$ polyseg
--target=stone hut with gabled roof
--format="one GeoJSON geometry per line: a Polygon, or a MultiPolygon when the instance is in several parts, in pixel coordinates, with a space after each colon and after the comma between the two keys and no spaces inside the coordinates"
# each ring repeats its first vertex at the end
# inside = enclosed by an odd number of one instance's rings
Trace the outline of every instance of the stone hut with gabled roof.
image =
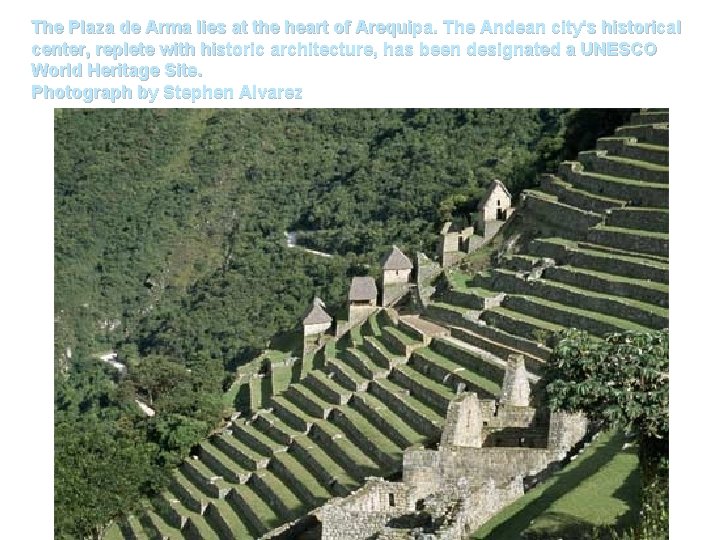
{"type": "Polygon", "coordinates": [[[494,235],[503,223],[509,218],[513,211],[511,206],[512,198],[510,193],[501,181],[497,180],[493,180],[488,187],[484,195],[478,205],[478,227],[483,236],[487,239],[494,235]]]}
{"type": "Polygon", "coordinates": [[[332,326],[332,318],[325,310],[325,304],[320,298],[315,297],[303,316],[303,328],[305,337],[324,333],[326,331],[332,326]]]}
{"type": "Polygon", "coordinates": [[[371,277],[353,277],[351,283],[350,290],[348,296],[348,317],[350,322],[358,321],[366,317],[376,309],[378,292],[375,280],[371,277]]]}
{"type": "Polygon", "coordinates": [[[381,259],[382,271],[382,295],[383,293],[382,305],[387,306],[392,302],[400,298],[409,289],[411,273],[413,268],[413,263],[397,246],[393,245],[392,250],[381,259]]]}

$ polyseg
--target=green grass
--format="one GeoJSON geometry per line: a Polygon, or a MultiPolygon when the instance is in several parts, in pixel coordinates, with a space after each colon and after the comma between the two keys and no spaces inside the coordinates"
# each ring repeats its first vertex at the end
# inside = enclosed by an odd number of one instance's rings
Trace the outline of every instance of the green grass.
{"type": "Polygon", "coordinates": [[[610,226],[604,225],[598,225],[593,228],[601,230],[636,236],[640,236],[657,238],[662,239],[668,239],[669,235],[666,233],[657,232],[653,231],[641,230],[617,227],[610,226]]]}
{"type": "Polygon", "coordinates": [[[665,284],[637,278],[632,278],[614,274],[610,274],[594,270],[576,267],[569,265],[561,266],[562,269],[573,273],[582,274],[595,277],[602,280],[620,283],[626,283],[662,292],[669,292],[669,286],[665,284]]]}
{"type": "Polygon", "coordinates": [[[563,189],[569,192],[573,192],[588,198],[620,206],[624,204],[622,200],[592,193],[575,187],[571,184],[557,177],[553,177],[552,183],[559,186],[563,189]]]}
{"type": "Polygon", "coordinates": [[[562,532],[565,528],[581,525],[595,526],[614,525],[621,529],[630,526],[639,510],[640,476],[637,457],[634,451],[622,449],[624,438],[620,433],[603,433],[571,464],[497,514],[473,534],[472,539],[497,540],[518,539],[524,531],[540,531],[557,534],[558,538],[574,538],[562,532]]]}
{"type": "Polygon", "coordinates": [[[631,158],[609,155],[604,156],[599,156],[610,161],[631,165],[650,170],[661,171],[665,172],[669,171],[669,167],[667,166],[652,163],[631,158]]]}

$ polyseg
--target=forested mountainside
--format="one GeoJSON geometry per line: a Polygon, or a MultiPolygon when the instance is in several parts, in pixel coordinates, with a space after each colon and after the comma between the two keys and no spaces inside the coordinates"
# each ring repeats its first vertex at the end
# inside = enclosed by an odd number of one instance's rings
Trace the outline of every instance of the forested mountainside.
{"type": "Polygon", "coordinates": [[[561,159],[589,146],[629,116],[629,111],[509,110],[322,110],[115,110],[57,110],[55,121],[55,183],[56,535],[83,537],[163,484],[164,476],[223,416],[221,393],[232,378],[232,370],[262,349],[274,335],[295,326],[314,293],[323,297],[331,311],[343,303],[350,276],[375,272],[380,253],[395,243],[407,251],[431,251],[441,221],[468,215],[492,179],[500,178],[514,194],[534,184],[538,173],[555,169],[561,159]],[[93,353],[116,348],[129,366],[128,376],[121,378],[92,358],[93,353]],[[297,231],[300,242],[336,256],[324,259],[286,246],[285,231],[297,231]],[[138,396],[155,409],[155,417],[144,417],[133,403],[138,396]]]}

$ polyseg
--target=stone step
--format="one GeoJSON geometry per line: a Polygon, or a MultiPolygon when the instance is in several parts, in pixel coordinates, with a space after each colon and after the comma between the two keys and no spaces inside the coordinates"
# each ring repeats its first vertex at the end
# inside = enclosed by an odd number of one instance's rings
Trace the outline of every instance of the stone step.
{"type": "Polygon", "coordinates": [[[603,222],[603,216],[597,213],[581,209],[549,198],[546,194],[530,190],[523,191],[524,208],[545,222],[551,225],[565,229],[569,229],[576,233],[579,237],[584,238],[587,229],[603,222]]]}
{"type": "Polygon", "coordinates": [[[126,540],[149,540],[148,534],[146,534],[140,521],[134,514],[119,522],[119,528],[123,538],[126,540]]]}
{"type": "MultiPolygon", "coordinates": [[[[232,506],[225,499],[218,499],[210,502],[204,515],[205,520],[220,539],[229,538],[237,539],[241,538],[246,539],[252,538],[252,525],[245,522],[232,506]]],[[[203,531],[203,540],[207,532],[203,531]]]]}
{"type": "Polygon", "coordinates": [[[541,176],[541,189],[544,191],[557,197],[559,201],[568,205],[599,214],[603,214],[608,209],[625,206],[626,201],[603,196],[580,189],[554,175],[546,174],[541,176]]]}
{"type": "Polygon", "coordinates": [[[506,307],[514,311],[537,319],[541,319],[560,326],[568,328],[572,327],[585,330],[593,334],[598,335],[628,330],[635,331],[648,331],[647,327],[619,318],[554,302],[532,296],[511,295],[506,298],[506,307]]]}
{"type": "Polygon", "coordinates": [[[605,293],[649,303],[666,308],[669,302],[669,289],[666,284],[655,282],[645,279],[630,278],[567,265],[547,268],[542,275],[551,280],[593,291],[605,293]]]}
{"type": "Polygon", "coordinates": [[[255,417],[254,426],[260,431],[276,442],[284,446],[289,446],[295,438],[300,432],[290,427],[277,417],[271,411],[260,411],[255,417]]]}
{"type": "MultiPolygon", "coordinates": [[[[502,269],[494,269],[493,274],[496,286],[514,295],[525,295],[537,297],[560,304],[614,317],[633,322],[646,327],[658,329],[666,328],[668,324],[668,313],[667,309],[648,303],[633,299],[596,292],[544,278],[532,280],[527,279],[521,274],[502,269]]],[[[510,305],[513,301],[506,301],[505,305],[510,305]]]]}
{"type": "Polygon", "coordinates": [[[406,422],[414,430],[431,440],[438,439],[442,427],[444,415],[439,414],[419,400],[411,395],[410,391],[387,379],[381,379],[371,383],[369,387],[369,393],[387,406],[406,422]]]}
{"type": "Polygon", "coordinates": [[[415,339],[397,327],[391,326],[385,326],[380,340],[391,353],[408,358],[414,349],[423,345],[422,341],[415,339]]]}
{"type": "Polygon", "coordinates": [[[402,355],[396,354],[389,350],[379,338],[372,337],[368,337],[363,344],[362,350],[373,363],[385,371],[384,376],[387,376],[387,373],[391,367],[405,361],[405,357],[402,355]]]}
{"type": "Polygon", "coordinates": [[[233,461],[237,463],[244,468],[253,471],[266,466],[269,458],[259,453],[231,434],[224,434],[222,435],[216,435],[210,438],[210,443],[215,446],[218,450],[226,455],[233,461]]]}
{"type": "Polygon", "coordinates": [[[277,442],[261,431],[251,422],[236,421],[231,426],[232,433],[235,437],[249,447],[264,456],[270,457],[276,452],[285,450],[287,446],[277,442]]]}
{"type": "Polygon", "coordinates": [[[668,257],[669,253],[669,235],[662,233],[656,233],[631,229],[603,226],[598,226],[588,231],[588,240],[594,243],[623,250],[649,254],[664,257],[668,257]]]}
{"type": "Polygon", "coordinates": [[[313,370],[300,384],[315,393],[321,398],[331,404],[336,405],[342,405],[346,403],[352,395],[352,391],[344,388],[326,374],[317,370],[313,370]]]}
{"type": "Polygon", "coordinates": [[[334,496],[345,496],[361,484],[339,464],[316,442],[312,440],[306,435],[300,435],[289,448],[289,454],[305,467],[322,485],[327,487],[334,496]]]}
{"type": "Polygon", "coordinates": [[[209,497],[204,493],[191,481],[187,477],[181,470],[177,469],[172,472],[169,484],[169,490],[171,494],[181,502],[183,506],[189,510],[200,514],[204,513],[206,507],[209,501],[209,497]]]}
{"type": "Polygon", "coordinates": [[[359,413],[350,407],[344,407],[334,411],[330,419],[333,424],[342,430],[349,440],[376,463],[380,465],[384,471],[400,471],[402,459],[402,449],[395,444],[389,437],[381,432],[359,413]]]}
{"type": "MultiPolygon", "coordinates": [[[[515,336],[503,343],[487,337],[462,327],[452,327],[452,335],[456,338],[481,348],[505,360],[512,354],[522,354],[525,359],[525,364],[528,371],[532,373],[539,373],[545,364],[546,360],[533,355],[526,350],[517,349],[513,346],[519,341],[537,346],[541,346],[536,342],[515,336]]],[[[490,327],[484,327],[506,336],[512,335],[490,327]]]]}
{"type": "Polygon", "coordinates": [[[641,125],[661,123],[669,123],[669,111],[665,110],[661,111],[655,111],[657,110],[649,111],[644,110],[637,112],[632,112],[629,124],[632,125],[641,125]]]}
{"type": "Polygon", "coordinates": [[[285,453],[278,453],[270,462],[268,469],[278,476],[295,494],[307,507],[313,508],[319,506],[332,497],[332,495],[302,463],[295,457],[286,451],[285,453]]]}
{"type": "Polygon", "coordinates": [[[423,317],[439,324],[448,325],[464,326],[471,324],[466,316],[473,313],[479,314],[480,310],[471,310],[465,307],[461,307],[445,303],[446,302],[431,301],[425,309],[423,313],[423,317]]]}
{"type": "Polygon", "coordinates": [[[669,163],[669,147],[637,142],[637,139],[630,137],[608,137],[597,140],[597,149],[606,151],[610,154],[667,166],[669,163]]]}
{"type": "Polygon", "coordinates": [[[378,337],[382,334],[382,327],[379,315],[378,313],[373,313],[362,326],[363,333],[365,336],[378,337]]]}
{"type": "Polygon", "coordinates": [[[310,438],[322,446],[329,456],[354,478],[361,481],[368,476],[381,476],[382,468],[353,443],[340,429],[329,422],[325,420],[315,424],[310,432],[310,438]]]}
{"type": "Polygon", "coordinates": [[[342,352],[341,357],[344,361],[354,369],[356,373],[361,375],[366,379],[372,379],[386,377],[389,371],[389,365],[391,360],[384,356],[385,349],[381,350],[377,349],[375,338],[368,337],[365,341],[362,349],[348,349],[342,352]],[[380,360],[375,360],[367,354],[368,349],[372,350],[374,355],[380,360]],[[382,367],[382,363],[387,363],[387,367],[382,367]]]}
{"type": "Polygon", "coordinates": [[[637,279],[644,279],[667,284],[669,280],[669,269],[667,264],[640,256],[640,254],[633,256],[614,254],[596,248],[582,247],[575,243],[569,243],[561,239],[535,239],[529,244],[528,251],[533,255],[540,257],[552,257],[558,265],[569,265],[578,268],[637,279]]]}
{"type": "Polygon", "coordinates": [[[166,491],[151,499],[151,504],[154,511],[170,528],[180,530],[182,529],[187,519],[189,513],[188,509],[183,506],[179,499],[174,496],[169,492],[166,491]]]}
{"type": "MultiPolygon", "coordinates": [[[[435,340],[432,344],[429,349],[433,352],[448,359],[449,360],[480,375],[485,379],[495,384],[502,384],[505,373],[505,365],[495,357],[469,347],[455,338],[449,337],[435,340]]],[[[428,349],[421,349],[416,352],[421,352],[425,351],[428,349]]]]}
{"type": "MultiPolygon", "coordinates": [[[[204,515],[202,516],[195,514],[189,514],[182,531],[183,538],[188,539],[188,538],[195,539],[223,540],[224,537],[219,536],[206,520],[204,515]]],[[[233,538],[241,538],[244,540],[252,538],[250,535],[246,536],[237,535],[233,538]]]]}
{"type": "Polygon", "coordinates": [[[349,404],[354,409],[375,426],[399,447],[404,448],[424,442],[427,438],[415,430],[389,406],[381,401],[376,397],[366,392],[362,392],[354,395],[349,404]]]}
{"type": "Polygon", "coordinates": [[[643,208],[627,207],[629,208],[614,209],[609,212],[606,221],[607,226],[664,233],[669,233],[669,213],[667,209],[651,208],[643,208]]]}
{"type": "Polygon", "coordinates": [[[619,137],[632,137],[643,143],[647,143],[660,146],[669,146],[669,129],[667,123],[652,123],[650,124],[644,124],[629,126],[624,126],[620,127],[615,130],[615,135],[619,137]]]}
{"type": "Polygon", "coordinates": [[[669,203],[669,193],[668,184],[646,182],[617,177],[598,173],[585,171],[582,165],[578,162],[564,162],[559,165],[558,173],[560,177],[577,188],[586,191],[607,197],[630,202],[634,206],[642,206],[667,208],[669,203]]]}
{"type": "Polygon", "coordinates": [[[332,409],[335,405],[326,401],[318,395],[316,391],[301,384],[294,384],[283,394],[297,409],[303,413],[312,417],[321,419],[328,417],[332,409]]]}
{"type": "Polygon", "coordinates": [[[594,172],[609,176],[625,178],[639,181],[662,184],[667,184],[669,181],[669,168],[665,166],[624,157],[613,156],[602,150],[590,150],[578,153],[578,160],[587,172],[594,172]]]}
{"type": "MultiPolygon", "coordinates": [[[[585,241],[577,242],[577,247],[583,249],[591,249],[595,251],[600,251],[608,254],[614,257],[630,257],[654,263],[667,269],[669,265],[669,260],[667,256],[645,253],[621,248],[599,244],[594,244],[591,242],[585,241]]],[[[641,234],[648,234],[652,236],[654,234],[640,231],[641,234]]]]}
{"type": "Polygon", "coordinates": [[[201,491],[211,497],[223,497],[232,486],[220,475],[211,470],[203,461],[192,457],[187,459],[179,466],[179,470],[201,491]]]}
{"type": "Polygon", "coordinates": [[[159,538],[171,540],[183,540],[183,537],[179,530],[174,529],[166,523],[163,520],[157,513],[151,510],[146,510],[144,514],[140,519],[145,529],[151,531],[151,536],[154,538],[159,538]]]}
{"type": "Polygon", "coordinates": [[[561,325],[553,323],[515,311],[505,306],[483,312],[482,319],[488,324],[505,332],[531,340],[537,341],[540,345],[545,345],[547,340],[554,332],[558,332],[563,328],[561,325]]]}
{"type": "Polygon", "coordinates": [[[251,473],[251,469],[244,467],[237,462],[233,460],[226,454],[222,452],[215,446],[204,440],[200,445],[199,457],[208,468],[216,474],[221,476],[227,481],[231,483],[244,483],[251,473]]]}
{"type": "Polygon", "coordinates": [[[465,367],[453,362],[429,349],[422,349],[414,352],[408,365],[425,376],[440,384],[447,386],[451,391],[455,391],[460,384],[464,385],[466,391],[477,392],[479,399],[496,399],[500,391],[500,386],[465,367]]]}
{"type": "Polygon", "coordinates": [[[337,381],[342,386],[352,392],[362,391],[366,390],[370,377],[367,377],[355,370],[351,364],[339,358],[335,358],[327,361],[325,369],[333,375],[333,379],[337,381]]]}
{"type": "Polygon", "coordinates": [[[242,516],[244,521],[248,526],[254,538],[258,538],[268,531],[282,524],[283,521],[259,494],[248,485],[242,485],[234,489],[227,495],[226,500],[233,509],[237,515],[242,516]]]}
{"type": "Polygon", "coordinates": [[[295,519],[305,512],[308,508],[271,470],[267,469],[253,474],[247,484],[273,511],[281,524],[295,519]]]}
{"type": "Polygon", "coordinates": [[[455,394],[454,388],[452,390],[419,372],[415,369],[409,366],[398,366],[390,374],[390,380],[400,386],[409,390],[411,395],[435,411],[438,415],[445,415],[449,404],[452,400],[455,394]]]}
{"type": "Polygon", "coordinates": [[[300,409],[291,401],[284,396],[273,396],[271,399],[271,406],[274,414],[286,424],[292,428],[302,433],[307,433],[313,424],[314,420],[311,416],[300,409]]]}

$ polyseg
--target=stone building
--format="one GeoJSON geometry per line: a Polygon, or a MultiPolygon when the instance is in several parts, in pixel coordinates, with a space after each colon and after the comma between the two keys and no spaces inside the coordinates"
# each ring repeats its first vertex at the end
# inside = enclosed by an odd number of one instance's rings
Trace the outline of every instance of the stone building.
{"type": "Polygon", "coordinates": [[[377,478],[369,479],[365,486],[344,499],[332,499],[316,512],[322,527],[322,540],[355,540],[377,538],[381,540],[423,538],[438,540],[457,540],[469,538],[470,534],[504,507],[523,495],[525,480],[538,475],[564,458],[586,436],[587,420],[578,414],[540,412],[529,406],[529,385],[523,357],[519,355],[508,362],[500,401],[479,399],[475,393],[460,392],[449,405],[444,429],[437,450],[410,448],[403,453],[402,482],[392,482],[377,478]]]}
{"type": "Polygon", "coordinates": [[[393,246],[391,251],[383,257],[381,262],[382,268],[382,306],[388,306],[404,295],[410,288],[411,273],[413,268],[413,263],[397,246],[393,246]]]}
{"type": "Polygon", "coordinates": [[[503,183],[498,180],[493,180],[478,205],[478,233],[481,234],[486,242],[493,237],[512,214],[514,210],[511,205],[512,199],[511,195],[503,183]]]}
{"type": "Polygon", "coordinates": [[[455,227],[452,222],[446,222],[441,229],[437,252],[440,263],[443,268],[450,266],[458,262],[466,255],[475,251],[484,244],[484,239],[480,236],[475,234],[475,227],[466,227],[460,230],[455,227]]]}
{"type": "Polygon", "coordinates": [[[363,320],[376,310],[378,293],[375,280],[371,277],[353,277],[348,296],[348,317],[350,322],[353,323],[363,320]]]}
{"type": "Polygon", "coordinates": [[[325,310],[325,305],[321,299],[316,296],[305,312],[303,318],[303,325],[304,337],[307,337],[324,333],[332,326],[332,318],[325,310]]]}

